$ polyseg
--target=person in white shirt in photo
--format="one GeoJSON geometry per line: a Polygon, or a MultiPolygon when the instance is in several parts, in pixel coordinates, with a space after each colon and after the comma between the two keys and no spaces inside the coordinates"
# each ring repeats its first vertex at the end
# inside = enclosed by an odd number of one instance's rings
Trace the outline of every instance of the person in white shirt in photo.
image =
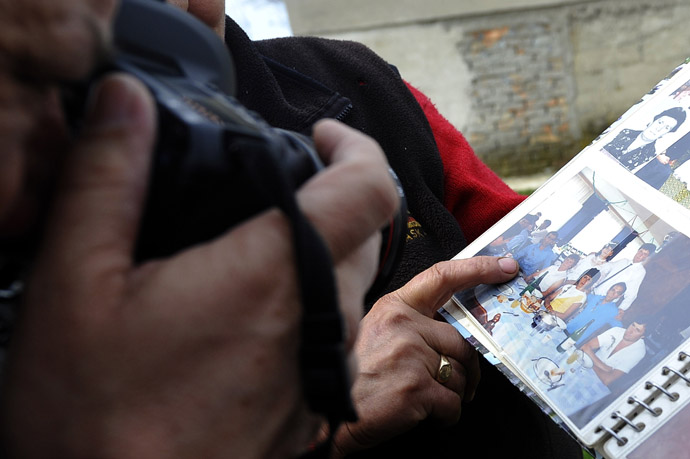
{"type": "Polygon", "coordinates": [[[600,279],[606,279],[611,271],[613,264],[609,262],[613,256],[617,243],[609,242],[602,247],[598,252],[593,252],[583,257],[582,258],[574,269],[576,272],[576,276],[580,275],[584,272],[592,268],[598,269],[600,273],[600,279]]]}
{"type": "Polygon", "coordinates": [[[624,259],[619,260],[610,263],[610,268],[607,276],[597,283],[594,288],[594,293],[600,295],[605,295],[609,288],[616,283],[623,282],[628,286],[624,296],[619,306],[622,315],[627,310],[637,297],[639,288],[646,274],[646,271],[643,264],[648,257],[656,252],[656,246],[651,243],[645,243],[637,251],[632,260],[624,259]]]}
{"type": "Polygon", "coordinates": [[[593,338],[583,345],[582,349],[592,360],[594,364],[593,369],[602,382],[607,386],[625,374],[629,373],[644,357],[646,353],[646,347],[643,337],[646,330],[646,323],[633,322],[627,328],[613,327],[593,338]]]}
{"type": "Polygon", "coordinates": [[[577,279],[575,269],[580,259],[578,254],[573,253],[565,257],[562,262],[553,264],[526,277],[525,280],[529,283],[545,274],[537,286],[538,289],[546,296],[560,287],[565,283],[574,283],[577,279]]]}

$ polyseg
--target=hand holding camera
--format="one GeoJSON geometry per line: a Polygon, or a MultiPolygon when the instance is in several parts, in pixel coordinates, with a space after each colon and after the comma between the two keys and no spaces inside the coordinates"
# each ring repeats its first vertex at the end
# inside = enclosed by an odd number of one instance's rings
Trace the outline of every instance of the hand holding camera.
{"type": "MultiPolygon", "coordinates": [[[[85,456],[148,457],[174,450],[179,457],[250,456],[272,454],[293,455],[310,438],[317,421],[305,403],[299,361],[303,312],[295,265],[295,253],[289,221],[278,210],[258,209],[259,214],[238,219],[229,232],[148,261],[138,227],[140,215],[151,208],[145,197],[149,173],[158,174],[160,148],[149,166],[156,120],[147,91],[129,77],[107,77],[97,88],[76,145],[68,155],[23,305],[23,317],[14,336],[4,395],[5,445],[23,458],[50,452],[61,457],[85,456]],[[41,410],[40,420],[32,414],[41,410]]],[[[314,225],[331,251],[336,280],[346,293],[338,298],[350,325],[359,318],[362,298],[376,268],[366,241],[393,214],[398,198],[388,174],[384,156],[373,142],[342,126],[328,122],[317,127],[315,137],[330,166],[300,188],[296,197],[304,214],[315,217],[314,225]],[[332,211],[332,197],[340,196],[338,213],[332,211]],[[351,228],[340,223],[343,215],[355,222],[351,228]]],[[[339,344],[345,353],[354,340],[353,325],[339,344]]]]}

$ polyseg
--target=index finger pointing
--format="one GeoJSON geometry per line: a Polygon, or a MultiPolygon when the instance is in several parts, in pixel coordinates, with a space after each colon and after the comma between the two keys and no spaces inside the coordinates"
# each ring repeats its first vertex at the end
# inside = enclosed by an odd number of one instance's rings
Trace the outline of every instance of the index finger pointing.
{"type": "Polygon", "coordinates": [[[518,271],[518,265],[516,261],[510,258],[501,258],[480,256],[461,260],[451,260],[438,263],[414,277],[411,281],[394,293],[401,301],[425,315],[430,317],[458,291],[473,287],[480,284],[489,284],[506,282],[515,276],[518,271]]]}

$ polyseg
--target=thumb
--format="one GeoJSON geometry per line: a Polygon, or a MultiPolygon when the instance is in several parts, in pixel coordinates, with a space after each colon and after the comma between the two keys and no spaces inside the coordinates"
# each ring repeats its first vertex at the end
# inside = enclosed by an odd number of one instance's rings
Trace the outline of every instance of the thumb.
{"type": "Polygon", "coordinates": [[[482,284],[489,284],[506,282],[515,276],[518,271],[518,264],[512,258],[502,258],[479,256],[473,258],[440,262],[416,276],[404,286],[394,293],[403,302],[428,317],[433,317],[434,313],[450,299],[454,293],[482,284]]]}
{"type": "MultiPolygon", "coordinates": [[[[99,269],[94,263],[119,263],[124,270],[131,266],[131,255],[136,236],[148,179],[155,126],[155,109],[149,93],[142,84],[130,76],[116,75],[105,78],[94,91],[84,131],[65,160],[64,170],[59,182],[52,215],[46,233],[43,260],[51,266],[59,266],[88,270],[85,274],[99,269]]],[[[107,269],[114,266],[100,266],[107,269]]]]}

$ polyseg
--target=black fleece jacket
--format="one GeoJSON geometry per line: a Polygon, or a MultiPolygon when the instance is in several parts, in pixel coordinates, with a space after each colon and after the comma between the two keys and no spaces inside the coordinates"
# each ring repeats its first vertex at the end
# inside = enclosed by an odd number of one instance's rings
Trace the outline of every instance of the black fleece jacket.
{"type": "MultiPolygon", "coordinates": [[[[407,197],[410,219],[408,236],[402,263],[388,290],[397,289],[415,275],[438,261],[449,259],[467,245],[466,240],[455,218],[443,205],[444,174],[442,161],[424,112],[395,69],[363,45],[352,42],[303,37],[295,37],[252,42],[231,19],[226,20],[226,42],[235,62],[237,78],[237,98],[248,108],[257,112],[272,126],[309,134],[314,123],[323,118],[335,118],[371,136],[379,142],[400,179],[407,197]]],[[[474,401],[464,406],[460,422],[446,430],[431,422],[425,422],[409,433],[356,456],[361,457],[417,457],[421,458],[465,456],[471,451],[482,451],[481,457],[582,457],[581,449],[498,371],[482,359],[482,380],[474,401]]]]}
{"type": "Polygon", "coordinates": [[[405,191],[409,213],[424,229],[424,237],[408,238],[401,264],[388,290],[397,289],[418,273],[438,261],[449,259],[460,251],[467,243],[455,218],[443,205],[443,165],[429,125],[421,108],[395,69],[361,44],[313,38],[290,38],[253,42],[229,19],[226,26],[226,41],[235,61],[238,87],[236,96],[248,108],[259,113],[273,126],[309,134],[314,123],[323,118],[335,118],[375,138],[384,150],[405,191]]]}

